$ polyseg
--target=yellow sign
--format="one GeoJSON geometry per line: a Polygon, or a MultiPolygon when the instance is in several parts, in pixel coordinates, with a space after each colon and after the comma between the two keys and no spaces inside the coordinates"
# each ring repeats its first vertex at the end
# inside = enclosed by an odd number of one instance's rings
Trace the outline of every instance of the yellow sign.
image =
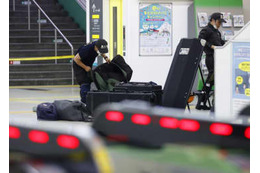
{"type": "Polygon", "coordinates": [[[250,62],[246,61],[245,62],[241,62],[239,65],[239,69],[246,72],[250,72],[250,62]]]}
{"type": "Polygon", "coordinates": [[[236,83],[240,85],[241,84],[243,83],[243,77],[239,76],[237,76],[236,79],[236,83]]]}
{"type": "Polygon", "coordinates": [[[98,15],[92,15],[92,18],[95,19],[99,19],[101,17],[98,15]]]}
{"type": "Polygon", "coordinates": [[[92,35],[92,39],[99,39],[101,37],[98,35],[92,35]]]}
{"type": "Polygon", "coordinates": [[[250,96],[250,88],[246,88],[245,90],[245,94],[246,96],[250,96]]]}

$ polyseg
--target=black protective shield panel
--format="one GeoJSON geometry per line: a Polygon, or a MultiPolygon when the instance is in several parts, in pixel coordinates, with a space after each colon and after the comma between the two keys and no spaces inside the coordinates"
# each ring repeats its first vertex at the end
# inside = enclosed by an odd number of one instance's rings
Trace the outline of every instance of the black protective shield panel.
{"type": "Polygon", "coordinates": [[[185,109],[189,95],[191,91],[196,75],[198,68],[199,63],[201,59],[203,48],[199,40],[200,39],[182,39],[179,44],[177,48],[170,68],[166,82],[164,88],[164,92],[162,100],[162,105],[166,107],[171,107],[185,109]]]}
{"type": "Polygon", "coordinates": [[[136,92],[132,93],[126,92],[107,92],[93,91],[89,91],[87,95],[87,104],[91,112],[92,112],[99,106],[104,103],[119,102],[125,100],[141,100],[153,103],[154,101],[154,94],[152,93],[146,93],[136,92]]]}

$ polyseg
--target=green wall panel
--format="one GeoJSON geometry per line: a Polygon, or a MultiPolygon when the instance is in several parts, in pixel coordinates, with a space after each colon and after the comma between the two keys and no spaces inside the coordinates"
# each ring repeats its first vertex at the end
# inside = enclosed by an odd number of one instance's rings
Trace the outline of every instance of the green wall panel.
{"type": "Polygon", "coordinates": [[[200,6],[215,7],[219,7],[217,6],[222,7],[226,6],[235,7],[242,7],[243,3],[242,0],[194,0],[195,7],[196,6],[200,6]]]}
{"type": "Polygon", "coordinates": [[[74,20],[85,33],[86,33],[86,13],[78,4],[75,0],[58,0],[58,1],[64,8],[68,13],[70,17],[72,17],[74,20]]]}

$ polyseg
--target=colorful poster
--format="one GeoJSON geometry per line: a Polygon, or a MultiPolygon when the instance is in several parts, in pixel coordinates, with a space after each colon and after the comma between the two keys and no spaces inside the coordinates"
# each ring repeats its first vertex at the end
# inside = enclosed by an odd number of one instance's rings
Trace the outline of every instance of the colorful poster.
{"type": "Polygon", "coordinates": [[[207,26],[208,22],[209,22],[207,13],[203,12],[199,12],[201,13],[198,13],[198,17],[199,27],[203,27],[207,26]]]}
{"type": "Polygon", "coordinates": [[[232,30],[225,30],[227,31],[222,31],[222,35],[223,39],[224,40],[228,41],[229,40],[234,36],[234,34],[232,30]]]}
{"type": "Polygon", "coordinates": [[[244,16],[242,15],[233,15],[234,27],[243,27],[244,25],[244,16]]]}
{"type": "Polygon", "coordinates": [[[144,55],[154,55],[152,56],[161,55],[172,55],[172,4],[151,4],[141,3],[140,6],[140,17],[139,34],[140,34],[139,38],[140,46],[139,51],[141,56],[144,55]]]}
{"type": "Polygon", "coordinates": [[[233,114],[236,115],[247,105],[250,103],[250,43],[248,42],[240,43],[242,42],[234,42],[233,45],[233,65],[232,76],[233,74],[232,80],[233,78],[232,84],[233,82],[232,88],[233,98],[233,114]]]}
{"type": "Polygon", "coordinates": [[[223,18],[226,22],[225,24],[223,21],[222,26],[223,27],[232,27],[232,20],[231,13],[229,12],[222,12],[223,16],[223,18]]]}

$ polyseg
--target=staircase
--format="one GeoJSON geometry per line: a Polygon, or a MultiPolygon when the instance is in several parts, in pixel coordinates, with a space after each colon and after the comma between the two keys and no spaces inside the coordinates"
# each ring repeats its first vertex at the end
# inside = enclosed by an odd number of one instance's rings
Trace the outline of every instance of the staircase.
{"type": "MultiPolygon", "coordinates": [[[[45,17],[41,12],[41,19],[45,19],[46,23],[41,23],[41,43],[38,43],[38,9],[32,1],[30,7],[31,21],[30,30],[28,30],[28,11],[27,0],[15,0],[15,11],[13,11],[13,0],[9,0],[9,57],[21,58],[26,57],[34,57],[55,56],[54,33],[54,28],[50,22],[45,17]]],[[[71,63],[71,59],[59,59],[55,65],[55,60],[33,61],[21,61],[13,64],[9,64],[9,85],[14,86],[48,85],[71,85],[72,81],[71,63]]],[[[57,0],[37,0],[37,2],[49,17],[67,38],[70,41],[74,48],[74,53],[82,45],[86,43],[86,37],[84,33],[73,20],[73,19],[68,16],[67,12],[63,10],[62,6],[58,4],[57,0]]],[[[57,44],[57,56],[67,55],[71,55],[71,49],[64,39],[57,33],[57,37],[61,42],[57,44]]]]}

